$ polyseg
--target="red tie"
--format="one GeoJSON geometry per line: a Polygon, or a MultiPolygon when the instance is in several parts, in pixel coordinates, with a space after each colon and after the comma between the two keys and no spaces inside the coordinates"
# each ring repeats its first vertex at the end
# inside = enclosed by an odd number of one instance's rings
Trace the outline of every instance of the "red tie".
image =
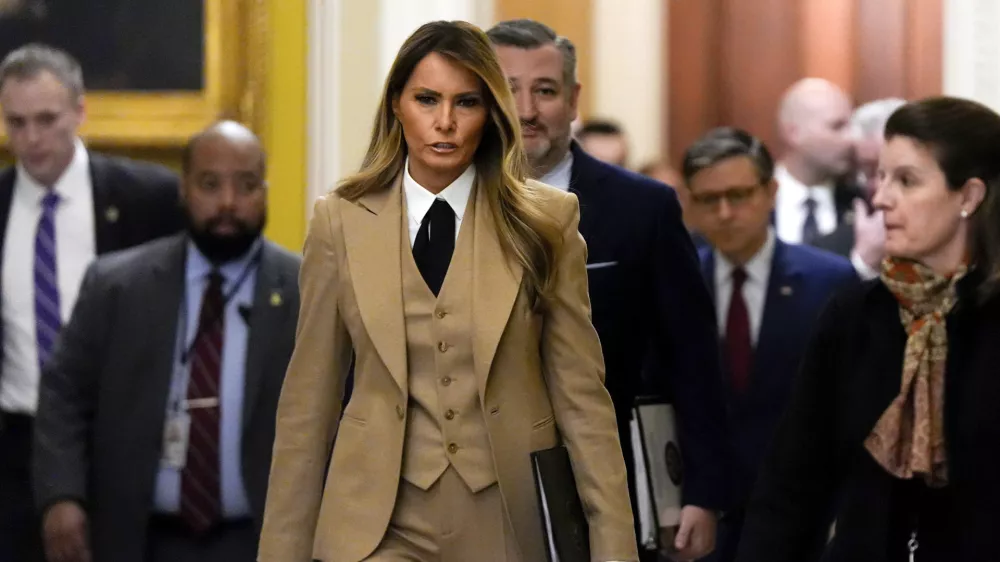
{"type": "Polygon", "coordinates": [[[739,393],[746,390],[749,380],[752,351],[748,310],[741,290],[748,276],[743,268],[735,268],[732,273],[732,291],[726,325],[726,340],[725,345],[726,357],[733,389],[739,393]]]}
{"type": "Polygon", "coordinates": [[[187,394],[190,418],[189,444],[186,463],[181,477],[181,518],[196,532],[201,533],[207,531],[221,519],[221,510],[219,437],[220,427],[220,380],[224,322],[224,305],[222,291],[222,278],[217,272],[210,275],[201,308],[198,329],[190,358],[190,378],[187,394]]]}

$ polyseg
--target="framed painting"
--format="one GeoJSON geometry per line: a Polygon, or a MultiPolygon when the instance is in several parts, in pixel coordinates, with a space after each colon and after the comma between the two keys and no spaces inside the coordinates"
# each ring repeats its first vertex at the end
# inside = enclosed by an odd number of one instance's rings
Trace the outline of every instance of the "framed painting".
{"type": "Polygon", "coordinates": [[[87,120],[81,133],[91,144],[122,146],[175,146],[184,143],[190,135],[219,118],[234,118],[253,125],[259,118],[254,109],[262,106],[266,15],[263,0],[0,0],[0,57],[28,42],[42,42],[68,50],[82,63],[87,91],[87,120]]]}

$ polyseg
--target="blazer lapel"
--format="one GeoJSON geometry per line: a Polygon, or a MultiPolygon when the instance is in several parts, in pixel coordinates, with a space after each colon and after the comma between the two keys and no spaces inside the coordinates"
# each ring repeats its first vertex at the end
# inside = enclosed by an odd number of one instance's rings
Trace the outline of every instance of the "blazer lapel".
{"type": "Polygon", "coordinates": [[[491,206],[483,189],[476,188],[475,229],[473,259],[472,315],[473,321],[473,352],[474,368],[479,384],[480,397],[485,397],[489,373],[501,337],[506,327],[519,292],[523,271],[522,266],[514,260],[508,259],[504,252],[497,234],[497,228],[491,213],[491,206]]]}
{"type": "Polygon", "coordinates": [[[16,173],[16,168],[10,165],[0,176],[0,256],[4,246],[8,221],[12,204],[16,173]]]}
{"type": "Polygon", "coordinates": [[[584,151],[576,141],[572,141],[570,148],[573,158],[569,191],[577,195],[580,205],[580,220],[579,231],[589,246],[599,243],[601,238],[595,235],[598,219],[602,214],[597,211],[600,201],[600,181],[605,172],[596,160],[584,151]]]}
{"type": "Polygon", "coordinates": [[[89,153],[92,194],[94,209],[95,241],[97,254],[102,254],[119,249],[116,240],[117,225],[120,219],[120,203],[117,198],[109,177],[106,159],[98,153],[89,153]]]}
{"type": "Polygon", "coordinates": [[[408,396],[405,327],[403,313],[401,269],[401,253],[402,173],[389,188],[362,196],[356,203],[345,202],[341,205],[344,237],[352,284],[361,317],[376,350],[404,395],[408,396]]]}
{"type": "Polygon", "coordinates": [[[185,284],[185,236],[179,235],[174,237],[158,261],[152,264],[152,273],[146,306],[145,318],[156,319],[148,323],[149,331],[145,353],[150,370],[148,384],[144,385],[152,413],[159,422],[152,425],[158,428],[162,427],[165,406],[164,397],[168,396],[174,369],[180,308],[185,284]]]}
{"type": "Polygon", "coordinates": [[[285,278],[273,262],[274,249],[269,241],[264,241],[263,251],[258,269],[249,325],[248,345],[245,368],[245,394],[243,404],[243,422],[245,426],[249,424],[263,380],[272,344],[276,341],[273,330],[280,330],[285,325],[289,307],[286,293],[288,286],[293,280],[285,278]]]}
{"type": "Polygon", "coordinates": [[[788,319],[795,316],[799,307],[801,297],[800,282],[801,272],[787,259],[785,243],[776,241],[765,301],[763,315],[755,349],[751,380],[751,388],[766,391],[768,381],[761,379],[770,372],[769,365],[774,365],[771,357],[777,347],[782,345],[781,333],[788,328],[788,319]]]}

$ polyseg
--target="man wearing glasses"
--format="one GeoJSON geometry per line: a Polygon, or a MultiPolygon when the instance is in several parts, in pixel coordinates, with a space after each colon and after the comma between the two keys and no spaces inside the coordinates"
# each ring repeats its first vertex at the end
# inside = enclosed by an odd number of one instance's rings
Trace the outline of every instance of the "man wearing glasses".
{"type": "Polygon", "coordinates": [[[712,245],[699,251],[703,274],[714,297],[722,345],[733,454],[734,508],[720,522],[716,552],[706,560],[724,562],[733,561],[742,528],[743,514],[760,462],[785,406],[798,365],[819,314],[832,293],[859,280],[847,259],[809,246],[787,244],[777,239],[770,222],[777,188],[772,157],[760,140],[736,128],[720,128],[709,132],[686,151],[682,173],[690,193],[692,223],[712,245]]]}

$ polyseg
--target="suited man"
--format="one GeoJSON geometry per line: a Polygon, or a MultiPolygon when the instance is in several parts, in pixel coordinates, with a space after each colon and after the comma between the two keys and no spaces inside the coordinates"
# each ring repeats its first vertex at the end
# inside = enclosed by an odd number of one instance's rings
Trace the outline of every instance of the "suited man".
{"type": "Polygon", "coordinates": [[[868,280],[877,277],[884,252],[885,229],[882,214],[872,209],[866,201],[874,194],[878,181],[877,173],[880,153],[883,145],[885,124],[894,111],[906,103],[904,99],[888,98],[866,103],[855,110],[851,118],[856,158],[858,183],[863,189],[854,202],[853,219],[841,222],[833,232],[818,239],[815,246],[849,258],[861,278],[868,280]]]}
{"type": "Polygon", "coordinates": [[[786,243],[814,245],[819,238],[832,232],[841,224],[850,220],[854,200],[860,193],[849,176],[853,168],[853,138],[850,123],[852,104],[846,93],[832,82],[817,78],[806,78],[795,83],[785,92],[779,106],[778,129],[786,150],[774,173],[778,188],[774,214],[774,224],[777,237],[786,243]]]}
{"type": "Polygon", "coordinates": [[[127,248],[180,230],[177,176],[162,167],[121,159],[115,159],[87,150],[76,134],[84,118],[83,82],[79,65],[64,52],[41,46],[29,46],[13,52],[0,63],[0,103],[11,150],[18,163],[0,172],[0,258],[2,265],[0,315],[0,459],[0,556],[0,560],[32,561],[41,558],[41,545],[31,492],[29,464],[40,364],[46,361],[61,325],[69,319],[86,268],[96,255],[127,248]]]}
{"type": "Polygon", "coordinates": [[[254,561],[265,497],[278,396],[293,345],[298,306],[297,277],[300,259],[261,237],[267,213],[264,154],[257,138],[240,124],[225,121],[194,137],[185,150],[182,192],[188,227],[187,232],[102,258],[88,269],[77,307],[42,378],[34,460],[37,502],[42,514],[46,550],[51,562],[98,560],[105,562],[254,561]]]}
{"type": "Polygon", "coordinates": [[[690,193],[692,217],[713,247],[701,250],[702,270],[716,303],[723,351],[728,411],[732,424],[731,443],[736,461],[734,473],[736,508],[724,516],[720,528],[718,548],[710,559],[714,562],[733,561],[743,522],[743,508],[756,477],[757,469],[786,404],[794,376],[818,314],[835,291],[859,281],[847,259],[808,246],[788,244],[777,238],[769,222],[778,187],[773,176],[774,163],[765,145],[747,133],[730,127],[712,130],[686,151],[682,170],[690,193]]]}
{"type": "MultiPolygon", "coordinates": [[[[502,22],[488,32],[515,93],[528,158],[539,181],[576,194],[581,206],[580,231],[588,245],[588,272],[594,324],[600,337],[606,364],[606,384],[614,400],[625,458],[632,459],[629,425],[634,399],[643,389],[642,371],[649,353],[655,353],[658,368],[652,383],[655,390],[672,398],[676,410],[685,466],[684,509],[677,544],[683,558],[695,559],[710,551],[714,542],[715,511],[725,507],[728,499],[727,438],[714,315],[710,299],[699,273],[696,253],[681,218],[681,210],[674,192],[660,183],[591,157],[570,139],[570,127],[577,114],[577,102],[581,86],[575,80],[575,51],[571,42],[544,25],[527,19],[502,22]]],[[[633,474],[629,471],[635,516],[633,474]]]]}

